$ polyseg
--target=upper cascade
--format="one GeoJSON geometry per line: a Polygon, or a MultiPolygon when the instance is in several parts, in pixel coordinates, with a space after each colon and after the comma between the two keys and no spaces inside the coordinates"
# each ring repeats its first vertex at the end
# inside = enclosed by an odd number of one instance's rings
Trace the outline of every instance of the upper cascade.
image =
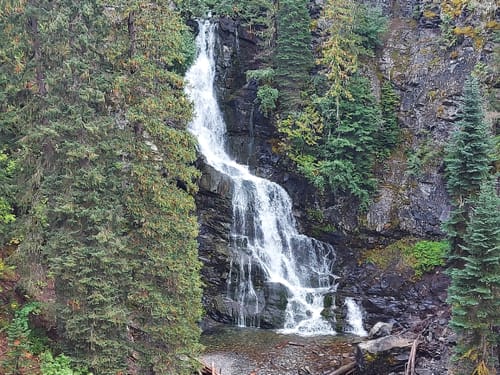
{"type": "Polygon", "coordinates": [[[214,46],[216,41],[215,24],[207,20],[199,22],[199,33],[196,39],[197,57],[186,75],[186,92],[194,104],[195,115],[188,129],[198,139],[199,150],[204,156],[208,164],[231,179],[233,183],[233,221],[230,234],[231,242],[232,265],[228,288],[229,297],[234,300],[235,320],[240,326],[259,326],[259,318],[265,306],[264,288],[268,285],[279,285],[286,299],[286,308],[283,312],[284,316],[283,332],[306,335],[335,334],[332,324],[323,317],[325,306],[325,295],[334,293],[336,276],[332,273],[335,256],[333,246],[298,233],[292,211],[292,202],[286,191],[277,184],[251,174],[248,167],[233,160],[226,151],[226,127],[216,97],[214,88],[215,74],[214,46]],[[256,280],[256,276],[264,280],[264,286],[256,280]]]}

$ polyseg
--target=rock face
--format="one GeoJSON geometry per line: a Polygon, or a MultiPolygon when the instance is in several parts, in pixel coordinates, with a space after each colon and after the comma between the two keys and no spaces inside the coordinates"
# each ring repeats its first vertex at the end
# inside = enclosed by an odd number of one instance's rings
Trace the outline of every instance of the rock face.
{"type": "MultiPolygon", "coordinates": [[[[367,212],[360,212],[349,196],[321,197],[304,179],[288,169],[283,156],[273,153],[272,142],[278,138],[274,124],[261,114],[255,103],[257,84],[246,81],[245,71],[260,68],[258,38],[235,20],[227,18],[219,20],[219,37],[217,59],[218,94],[228,128],[228,152],[239,162],[249,165],[254,173],[277,182],[287,190],[294,203],[294,213],[304,232],[336,245],[338,273],[340,277],[336,305],[341,307],[346,297],[352,296],[362,303],[368,328],[379,321],[395,320],[406,327],[433,315],[447,319],[446,290],[449,279],[441,272],[426,275],[419,281],[410,280],[411,275],[392,270],[383,272],[367,264],[360,266],[360,250],[389,243],[407,236],[431,239],[442,238],[441,224],[448,218],[451,209],[444,183],[442,158],[444,147],[450,135],[457,112],[463,83],[477,64],[492,65],[493,47],[478,48],[470,38],[460,38],[451,49],[443,41],[439,4],[430,0],[366,0],[370,4],[380,6],[389,18],[389,29],[370,71],[374,89],[379,89],[382,79],[391,81],[401,99],[398,117],[402,133],[402,144],[376,171],[379,187],[367,212]],[[311,220],[310,210],[320,212],[322,229],[317,234],[311,220]]],[[[230,259],[228,247],[232,213],[230,183],[199,161],[203,174],[197,199],[200,221],[200,257],[204,263],[205,305],[208,315],[219,321],[231,322],[234,308],[226,298],[230,259]]],[[[263,297],[275,301],[277,310],[282,300],[282,292],[270,287],[263,297]]],[[[272,308],[265,312],[270,327],[279,323],[272,308]]],[[[317,13],[324,2],[311,1],[311,11],[317,13]]]]}

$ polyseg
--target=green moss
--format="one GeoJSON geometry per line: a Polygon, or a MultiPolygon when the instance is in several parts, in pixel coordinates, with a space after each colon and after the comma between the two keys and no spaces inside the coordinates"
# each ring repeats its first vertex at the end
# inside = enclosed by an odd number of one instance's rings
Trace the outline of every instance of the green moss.
{"type": "Polygon", "coordinates": [[[411,238],[405,238],[395,242],[384,248],[378,248],[369,250],[364,253],[364,261],[373,264],[383,271],[391,269],[400,272],[407,270],[412,270],[416,278],[420,278],[424,273],[429,271],[436,267],[444,264],[444,258],[449,248],[448,242],[444,241],[438,241],[418,240],[411,238]]]}

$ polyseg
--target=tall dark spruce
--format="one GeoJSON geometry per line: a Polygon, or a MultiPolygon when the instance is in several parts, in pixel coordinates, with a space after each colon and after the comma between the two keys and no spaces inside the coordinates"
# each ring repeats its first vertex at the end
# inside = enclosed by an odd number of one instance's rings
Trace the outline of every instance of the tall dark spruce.
{"type": "Polygon", "coordinates": [[[455,255],[460,255],[461,251],[460,245],[462,244],[466,229],[466,225],[471,207],[470,200],[479,194],[481,184],[485,179],[491,169],[491,155],[492,149],[488,127],[484,119],[482,98],[477,79],[471,77],[465,82],[463,90],[463,102],[460,108],[460,116],[445,155],[445,169],[447,188],[454,206],[450,219],[446,225],[446,231],[452,242],[452,247],[455,255]]]}

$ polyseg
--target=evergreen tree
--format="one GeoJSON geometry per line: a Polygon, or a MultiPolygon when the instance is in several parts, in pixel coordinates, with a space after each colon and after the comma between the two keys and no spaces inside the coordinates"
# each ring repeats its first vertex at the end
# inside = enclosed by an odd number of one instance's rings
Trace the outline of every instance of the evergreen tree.
{"type": "Polygon", "coordinates": [[[126,183],[123,199],[123,208],[128,226],[125,231],[126,251],[124,255],[130,271],[131,282],[128,286],[126,309],[130,312],[128,324],[131,346],[141,374],[189,374],[193,362],[185,360],[198,352],[199,330],[196,323],[201,314],[201,294],[196,240],[197,230],[193,193],[197,190],[193,180],[198,174],[192,164],[196,158],[193,138],[185,129],[191,114],[191,107],[182,90],[183,78],[177,74],[186,64],[186,56],[182,52],[185,28],[177,14],[165,3],[139,3],[132,1],[116,8],[115,23],[108,38],[110,46],[107,55],[117,72],[113,85],[113,112],[122,117],[124,126],[121,143],[122,167],[126,183]]]}
{"type": "Polygon", "coordinates": [[[194,142],[185,128],[192,111],[183,90],[182,72],[188,60],[187,33],[178,16],[166,3],[71,1],[41,1],[16,2],[0,14],[2,30],[9,42],[2,41],[1,95],[7,99],[2,105],[2,122],[13,126],[20,150],[17,180],[23,239],[18,249],[18,269],[24,276],[50,269],[55,279],[57,320],[65,352],[99,375],[131,371],[131,358],[138,362],[132,366],[142,374],[189,374],[193,363],[184,359],[197,355],[201,295],[196,241],[197,225],[194,215],[193,179],[198,175],[192,164],[195,158],[194,142]]]}
{"type": "Polygon", "coordinates": [[[276,16],[276,50],[274,60],[276,71],[276,81],[280,94],[280,104],[285,113],[296,110],[300,108],[301,102],[300,97],[301,93],[309,79],[309,72],[313,65],[313,59],[311,47],[310,18],[307,7],[307,1],[303,0],[280,0],[276,16]]]}
{"type": "Polygon", "coordinates": [[[382,154],[387,156],[389,152],[395,148],[399,141],[400,135],[400,131],[397,114],[400,103],[400,98],[396,93],[392,83],[389,81],[384,81],[381,88],[381,95],[380,104],[382,113],[383,121],[378,137],[379,143],[379,148],[382,154]]]}
{"type": "Polygon", "coordinates": [[[492,149],[488,132],[488,128],[484,120],[479,83],[472,77],[465,82],[463,92],[463,102],[460,108],[460,116],[457,127],[446,150],[445,160],[445,167],[448,191],[451,197],[454,207],[451,217],[446,226],[446,230],[452,242],[452,249],[457,254],[461,253],[460,246],[464,235],[470,207],[468,203],[470,199],[476,196],[482,183],[487,176],[491,168],[491,158],[490,153],[492,149]]]}
{"type": "Polygon", "coordinates": [[[340,102],[341,98],[351,98],[351,94],[347,88],[348,79],[358,70],[358,61],[360,38],[354,32],[355,9],[356,5],[354,1],[350,0],[328,0],[325,5],[322,16],[323,22],[326,26],[322,31],[326,39],[323,44],[321,50],[321,57],[318,62],[323,66],[324,73],[328,80],[328,89],[325,96],[332,98],[335,102],[335,117],[337,122],[340,121],[340,102]]]}
{"type": "MultiPolygon", "coordinates": [[[[336,116],[327,117],[325,124],[325,131],[328,135],[323,145],[320,149],[321,160],[318,164],[320,175],[324,177],[326,185],[333,191],[339,191],[349,193],[355,196],[365,205],[368,201],[370,192],[375,188],[375,180],[373,176],[373,169],[376,156],[379,152],[378,146],[380,142],[377,138],[382,125],[382,119],[380,110],[371,91],[369,81],[359,76],[353,76],[349,82],[348,88],[352,96],[352,100],[341,100],[339,110],[341,122],[337,122],[336,116]]],[[[322,111],[328,113],[332,115],[332,111],[322,111]]]]}
{"type": "Polygon", "coordinates": [[[448,291],[448,301],[452,307],[452,318],[450,324],[459,335],[459,344],[456,351],[459,358],[461,370],[472,372],[473,367],[483,366],[492,368],[498,358],[495,359],[499,344],[498,339],[498,333],[500,329],[500,198],[497,194],[493,180],[482,184],[478,198],[473,201],[473,208],[470,219],[467,224],[467,230],[464,237],[463,254],[464,267],[450,270],[452,283],[448,291]]]}

